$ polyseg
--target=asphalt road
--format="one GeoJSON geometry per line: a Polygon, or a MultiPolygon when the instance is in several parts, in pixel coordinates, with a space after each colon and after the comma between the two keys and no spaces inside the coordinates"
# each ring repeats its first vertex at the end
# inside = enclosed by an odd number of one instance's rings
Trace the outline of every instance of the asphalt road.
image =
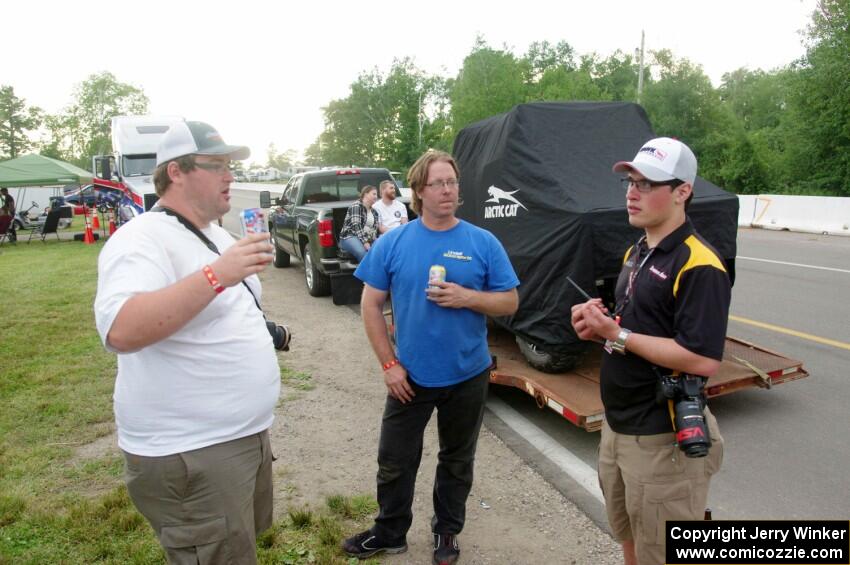
{"type": "MultiPolygon", "coordinates": [[[[844,474],[850,466],[850,381],[847,376],[850,365],[850,304],[845,297],[850,289],[850,238],[785,232],[743,229],[738,236],[737,280],[733,289],[732,316],[775,326],[774,330],[757,327],[748,322],[731,320],[728,333],[801,361],[812,376],[767,390],[748,390],[712,400],[711,407],[718,420],[727,445],[722,472],[713,480],[709,503],[716,519],[847,519],[850,506],[850,483],[844,474]],[[839,343],[827,344],[817,338],[827,339],[839,343]],[[797,332],[794,336],[781,330],[797,332]]],[[[495,386],[490,390],[594,469],[599,436],[578,429],[551,411],[537,409],[532,398],[514,389],[495,386]]]]}
{"type": "MultiPolygon", "coordinates": [[[[767,390],[747,390],[711,400],[711,408],[717,417],[727,445],[722,471],[713,480],[709,501],[715,519],[847,519],[850,506],[850,483],[844,474],[850,467],[850,376],[850,302],[845,298],[850,288],[850,238],[763,230],[741,229],[738,235],[737,277],[734,288],[728,333],[800,361],[812,376],[767,390]]],[[[584,432],[550,410],[539,410],[531,397],[515,389],[493,385],[490,393],[510,406],[594,470],[599,434],[584,432]]],[[[552,482],[596,519],[603,515],[598,500],[581,492],[582,488],[542,454],[504,426],[490,426],[552,482]]],[[[239,234],[238,213],[241,208],[258,206],[258,198],[253,192],[235,190],[232,199],[233,210],[224,219],[224,227],[239,234]]]]}

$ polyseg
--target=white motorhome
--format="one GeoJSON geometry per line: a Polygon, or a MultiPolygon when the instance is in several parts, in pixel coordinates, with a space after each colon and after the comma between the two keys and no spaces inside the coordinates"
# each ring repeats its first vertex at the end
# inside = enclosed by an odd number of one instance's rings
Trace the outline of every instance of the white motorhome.
{"type": "Polygon", "coordinates": [[[271,181],[278,180],[284,177],[283,172],[276,168],[272,167],[258,171],[257,176],[257,181],[271,181]]]}
{"type": "Polygon", "coordinates": [[[156,165],[156,151],[161,138],[173,124],[184,121],[184,118],[176,116],[117,116],[112,118],[111,129],[113,155],[94,157],[92,171],[96,177],[95,183],[104,186],[123,189],[127,196],[121,204],[124,209],[128,208],[135,214],[141,213],[150,209],[158,198],[152,180],[152,175],[156,165]]]}

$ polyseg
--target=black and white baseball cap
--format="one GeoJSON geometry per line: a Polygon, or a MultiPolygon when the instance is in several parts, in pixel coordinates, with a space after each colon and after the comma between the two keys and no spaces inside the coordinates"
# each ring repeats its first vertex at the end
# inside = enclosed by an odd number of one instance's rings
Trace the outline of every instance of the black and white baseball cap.
{"type": "Polygon", "coordinates": [[[227,145],[219,133],[211,125],[197,121],[186,121],[173,124],[165,134],[160,142],[157,151],[157,166],[177,158],[189,155],[227,155],[233,160],[244,160],[250,156],[250,149],[246,146],[227,145]]]}
{"type": "Polygon", "coordinates": [[[693,186],[697,171],[697,159],[689,147],[680,141],[667,137],[653,139],[645,143],[631,162],[621,161],[614,164],[613,172],[624,172],[628,170],[635,170],[651,181],[663,181],[678,179],[686,182],[693,186]]]}

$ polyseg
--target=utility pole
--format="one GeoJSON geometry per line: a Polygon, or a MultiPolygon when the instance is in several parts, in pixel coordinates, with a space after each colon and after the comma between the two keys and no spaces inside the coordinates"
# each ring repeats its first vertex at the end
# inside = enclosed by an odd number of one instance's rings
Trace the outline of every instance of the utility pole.
{"type": "Polygon", "coordinates": [[[638,79],[637,94],[637,98],[636,102],[640,104],[643,87],[644,67],[644,40],[645,38],[644,33],[644,29],[641,32],[641,42],[639,56],[639,68],[638,79]]]}
{"type": "Polygon", "coordinates": [[[418,99],[418,113],[417,117],[418,123],[418,142],[417,151],[421,151],[422,143],[423,116],[422,113],[422,87],[421,84],[419,88],[418,99]]]}

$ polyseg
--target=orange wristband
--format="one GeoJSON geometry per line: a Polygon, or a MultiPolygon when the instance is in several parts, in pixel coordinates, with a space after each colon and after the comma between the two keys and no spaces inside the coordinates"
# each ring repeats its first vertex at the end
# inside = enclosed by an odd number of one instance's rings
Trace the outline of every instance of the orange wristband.
{"type": "Polygon", "coordinates": [[[399,359],[395,358],[390,361],[382,365],[383,370],[386,371],[395,366],[400,364],[399,359]]]}
{"type": "Polygon", "coordinates": [[[226,289],[220,283],[209,265],[203,267],[202,271],[206,277],[210,285],[217,294],[221,293],[226,289]]]}

